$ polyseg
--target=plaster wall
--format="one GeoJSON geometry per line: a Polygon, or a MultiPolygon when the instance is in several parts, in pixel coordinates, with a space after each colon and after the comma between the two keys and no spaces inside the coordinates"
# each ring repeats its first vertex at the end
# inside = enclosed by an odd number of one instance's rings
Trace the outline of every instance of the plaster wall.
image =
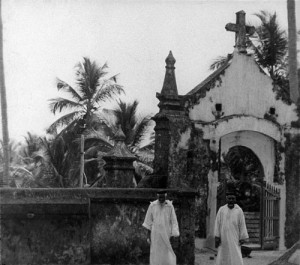
{"type": "Polygon", "coordinates": [[[277,115],[276,119],[278,123],[282,125],[288,124],[292,121],[298,120],[295,110],[296,108],[295,104],[288,105],[281,100],[276,98],[276,94],[273,90],[273,86],[271,78],[264,73],[257,65],[252,56],[241,54],[234,52],[234,56],[230,65],[220,77],[220,78],[209,91],[206,92],[206,96],[199,99],[197,103],[189,111],[189,116],[191,120],[210,122],[215,120],[214,112],[216,103],[221,103],[224,116],[236,115],[237,114],[248,115],[260,118],[264,118],[265,114],[269,112],[270,107],[274,107],[277,115]]]}

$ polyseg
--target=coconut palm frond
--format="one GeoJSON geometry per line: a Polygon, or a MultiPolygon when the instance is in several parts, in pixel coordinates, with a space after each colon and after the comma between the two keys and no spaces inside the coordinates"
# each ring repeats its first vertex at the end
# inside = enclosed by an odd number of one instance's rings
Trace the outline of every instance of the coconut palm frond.
{"type": "Polygon", "coordinates": [[[96,62],[92,61],[88,58],[84,57],[83,60],[84,60],[82,64],[78,64],[77,67],[76,76],[77,84],[81,93],[84,95],[84,98],[92,98],[95,93],[96,93],[99,86],[102,78],[108,73],[104,71],[107,67],[108,68],[107,64],[105,64],[101,67],[98,66],[96,62]]]}
{"type": "Polygon", "coordinates": [[[139,161],[135,161],[134,164],[135,172],[140,176],[144,177],[148,175],[153,173],[153,168],[149,166],[144,163],[139,161]]]}
{"type": "Polygon", "coordinates": [[[271,77],[274,78],[274,71],[277,67],[277,65],[281,64],[283,60],[287,53],[287,35],[285,31],[280,29],[278,22],[276,13],[272,14],[266,11],[261,11],[255,14],[260,20],[260,25],[256,29],[257,34],[256,39],[259,43],[257,47],[258,52],[255,52],[256,59],[261,66],[268,69],[271,77]]]}
{"type": "Polygon", "coordinates": [[[60,112],[65,109],[70,108],[83,108],[83,106],[81,103],[75,102],[64,98],[60,98],[60,97],[58,98],[50,99],[51,103],[49,104],[50,110],[54,115],[58,110],[60,112]]]}
{"type": "Polygon", "coordinates": [[[108,137],[109,139],[113,139],[116,132],[117,132],[118,128],[117,124],[113,121],[115,120],[110,119],[110,117],[106,118],[104,117],[102,118],[101,116],[101,123],[98,124],[97,128],[97,132],[104,136],[108,137]]]}
{"type": "Polygon", "coordinates": [[[48,152],[46,150],[42,149],[39,150],[35,152],[34,153],[32,156],[32,157],[35,161],[39,161],[46,162],[51,161],[51,159],[48,152]]]}
{"type": "Polygon", "coordinates": [[[127,103],[120,100],[117,106],[114,110],[113,108],[113,113],[115,117],[115,121],[116,125],[120,125],[126,137],[125,143],[128,144],[132,143],[134,139],[134,133],[135,133],[134,129],[137,125],[138,121],[136,113],[138,104],[138,100],[135,100],[131,103],[127,103]]]}
{"type": "Polygon", "coordinates": [[[71,96],[79,102],[83,100],[81,96],[77,93],[77,91],[68,84],[62,80],[58,78],[56,80],[56,85],[59,91],[60,90],[64,91],[66,92],[70,94],[71,94],[71,96]]]}
{"type": "Polygon", "coordinates": [[[219,68],[229,61],[232,57],[232,54],[228,54],[227,56],[219,56],[215,59],[214,59],[209,68],[209,70],[213,71],[219,68]]]}
{"type": "MultiPolygon", "coordinates": [[[[79,111],[74,111],[76,112],[69,113],[61,117],[53,123],[51,124],[47,130],[50,133],[54,132],[55,130],[61,126],[63,126],[68,125],[66,129],[69,127],[74,120],[79,121],[77,120],[83,116],[83,113],[79,111]]],[[[62,133],[63,132],[59,133],[62,134],[62,133]]]]}
{"type": "Polygon", "coordinates": [[[266,11],[262,10],[258,13],[254,13],[254,15],[258,17],[264,25],[265,24],[267,23],[267,18],[269,15],[270,14],[266,11]]]}
{"type": "Polygon", "coordinates": [[[128,104],[127,109],[128,116],[129,120],[128,119],[130,127],[132,128],[136,127],[137,123],[143,123],[142,122],[143,120],[147,118],[146,117],[141,119],[140,122],[138,122],[137,115],[137,109],[139,102],[136,100],[135,100],[130,104],[128,104]]]}
{"type": "Polygon", "coordinates": [[[102,110],[101,110],[103,114],[110,116],[112,116],[114,112],[113,111],[112,109],[103,108],[102,110]]]}
{"type": "Polygon", "coordinates": [[[149,143],[139,148],[139,151],[144,152],[142,151],[150,152],[154,152],[155,144],[155,139],[151,139],[148,141],[150,141],[149,143]]]}
{"type": "Polygon", "coordinates": [[[24,167],[19,166],[17,167],[10,167],[10,170],[14,171],[12,173],[12,178],[16,177],[17,176],[22,176],[22,178],[25,177],[33,177],[33,176],[32,172],[31,172],[24,167]]]}
{"type": "Polygon", "coordinates": [[[139,147],[144,140],[147,135],[149,127],[151,122],[151,118],[148,116],[141,119],[141,120],[137,122],[134,128],[133,133],[133,140],[130,146],[139,147]]]}
{"type": "Polygon", "coordinates": [[[94,133],[96,134],[90,134],[86,136],[85,137],[85,147],[86,145],[85,154],[88,155],[94,155],[99,151],[106,152],[110,151],[113,147],[113,143],[108,140],[105,136],[98,133],[94,133]]]}
{"type": "Polygon", "coordinates": [[[118,78],[119,74],[115,74],[117,75],[112,76],[107,80],[112,81],[115,83],[117,83],[118,78]]]}
{"type": "Polygon", "coordinates": [[[135,155],[137,159],[137,161],[138,161],[147,165],[147,166],[151,167],[154,165],[152,165],[154,158],[154,150],[149,152],[150,151],[142,151],[138,150],[135,154],[135,155]]]}
{"type": "Polygon", "coordinates": [[[108,65],[106,61],[100,68],[99,66],[99,70],[100,76],[99,78],[101,78],[105,76],[108,72],[106,72],[106,69],[108,69],[108,65]]]}
{"type": "Polygon", "coordinates": [[[123,93],[125,93],[122,86],[118,84],[110,82],[109,80],[103,80],[102,79],[103,83],[101,87],[94,96],[92,102],[95,103],[104,102],[107,100],[111,100],[115,99],[115,97],[122,94],[123,93]]]}

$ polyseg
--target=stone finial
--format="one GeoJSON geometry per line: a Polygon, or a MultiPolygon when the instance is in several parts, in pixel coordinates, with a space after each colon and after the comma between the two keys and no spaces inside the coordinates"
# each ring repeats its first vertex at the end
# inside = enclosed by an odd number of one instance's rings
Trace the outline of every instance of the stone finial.
{"type": "Polygon", "coordinates": [[[125,136],[120,126],[114,137],[115,144],[112,150],[102,157],[106,164],[104,168],[106,172],[106,187],[125,188],[129,188],[133,187],[134,170],[133,163],[137,159],[130,151],[127,147],[125,143],[125,136]]]}
{"type": "Polygon", "coordinates": [[[165,60],[166,64],[166,68],[172,69],[176,69],[175,68],[174,66],[176,61],[174,57],[173,56],[172,51],[170,51],[169,54],[165,60]]]}
{"type": "Polygon", "coordinates": [[[252,26],[246,26],[245,18],[246,14],[242,9],[241,11],[237,12],[236,15],[236,24],[230,23],[226,24],[225,28],[228,32],[229,31],[235,32],[235,46],[239,52],[244,53],[246,53],[246,48],[247,34],[250,35],[254,34],[255,30],[256,29],[252,26]]]}
{"type": "Polygon", "coordinates": [[[125,141],[126,137],[121,127],[121,125],[119,125],[118,129],[114,136],[114,140],[117,141],[125,141]]]}
{"type": "Polygon", "coordinates": [[[173,98],[174,97],[178,97],[177,84],[176,85],[175,70],[174,72],[175,68],[174,65],[176,61],[171,51],[170,51],[168,56],[165,61],[166,63],[166,72],[163,87],[161,93],[162,96],[169,97],[173,98]]]}
{"type": "Polygon", "coordinates": [[[122,130],[121,126],[120,125],[117,131],[114,136],[115,144],[112,150],[107,153],[104,157],[104,158],[107,157],[126,158],[132,158],[134,161],[136,158],[130,151],[124,142],[126,137],[122,130]]]}

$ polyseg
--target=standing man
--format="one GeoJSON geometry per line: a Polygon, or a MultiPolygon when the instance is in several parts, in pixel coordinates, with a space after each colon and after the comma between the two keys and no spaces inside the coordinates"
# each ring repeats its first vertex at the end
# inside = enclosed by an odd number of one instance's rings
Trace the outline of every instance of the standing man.
{"type": "Polygon", "coordinates": [[[218,250],[216,265],[243,265],[243,262],[241,250],[241,246],[248,238],[247,228],[246,227],[244,214],[242,210],[236,203],[236,197],[234,191],[230,192],[226,192],[226,198],[227,204],[221,207],[218,211],[215,223],[215,245],[218,250]]]}
{"type": "Polygon", "coordinates": [[[179,231],[177,219],[175,211],[172,202],[166,199],[167,195],[166,191],[161,191],[156,194],[158,199],[153,202],[151,202],[146,214],[145,220],[143,225],[148,231],[148,238],[147,240],[150,244],[150,265],[176,265],[176,256],[174,252],[170,243],[170,239],[172,236],[177,237],[179,236],[179,231]]]}

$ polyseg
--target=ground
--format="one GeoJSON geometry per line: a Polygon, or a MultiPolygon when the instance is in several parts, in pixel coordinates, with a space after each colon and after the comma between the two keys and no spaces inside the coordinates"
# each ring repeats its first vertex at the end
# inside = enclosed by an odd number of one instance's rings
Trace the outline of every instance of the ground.
{"type": "MultiPolygon", "coordinates": [[[[252,251],[250,255],[253,258],[245,258],[243,259],[244,263],[244,265],[267,265],[279,258],[286,251],[267,251],[255,250],[257,251],[252,251]]],[[[195,258],[195,265],[215,265],[216,259],[215,252],[209,249],[205,248],[201,249],[197,243],[197,239],[196,241],[195,258]]]]}

